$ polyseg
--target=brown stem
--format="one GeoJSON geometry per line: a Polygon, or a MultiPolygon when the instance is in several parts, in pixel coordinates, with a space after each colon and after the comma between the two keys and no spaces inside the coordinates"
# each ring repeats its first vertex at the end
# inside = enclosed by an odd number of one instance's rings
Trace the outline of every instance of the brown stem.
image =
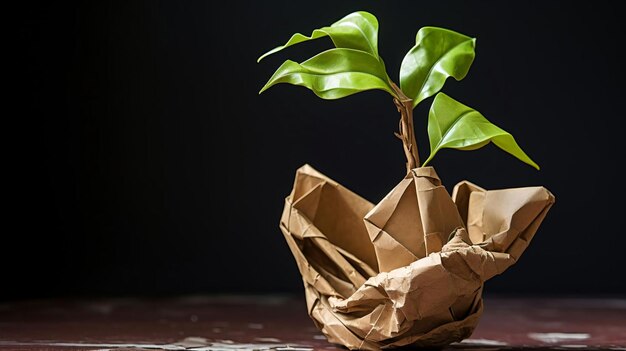
{"type": "Polygon", "coordinates": [[[407,97],[395,83],[391,82],[392,87],[398,96],[398,98],[394,98],[394,102],[401,116],[399,126],[399,133],[394,133],[402,142],[404,151],[407,161],[406,166],[408,174],[411,170],[420,166],[419,156],[414,132],[413,117],[413,103],[411,99],[407,97]]]}

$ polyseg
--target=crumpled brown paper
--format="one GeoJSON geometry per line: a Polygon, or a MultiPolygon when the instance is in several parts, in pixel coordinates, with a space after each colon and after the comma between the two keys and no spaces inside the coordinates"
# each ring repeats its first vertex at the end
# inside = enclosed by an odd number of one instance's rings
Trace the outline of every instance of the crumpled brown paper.
{"type": "Polygon", "coordinates": [[[308,313],[330,342],[341,344],[351,349],[373,350],[410,345],[429,347],[443,346],[469,337],[477,324],[483,308],[481,295],[484,282],[495,275],[500,274],[519,259],[554,201],[554,196],[544,187],[533,187],[488,191],[466,181],[456,184],[451,198],[432,167],[415,168],[376,206],[305,164],[298,170],[292,192],[286,199],[280,227],[295,258],[304,282],[308,313]]]}

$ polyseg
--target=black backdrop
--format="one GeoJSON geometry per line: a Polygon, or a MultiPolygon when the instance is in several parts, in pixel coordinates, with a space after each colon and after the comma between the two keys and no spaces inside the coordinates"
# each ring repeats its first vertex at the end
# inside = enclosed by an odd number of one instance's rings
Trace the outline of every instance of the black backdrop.
{"type": "MultiPolygon", "coordinates": [[[[334,101],[322,101],[303,88],[280,85],[259,96],[257,92],[284,59],[302,60],[331,45],[327,39],[309,43],[256,63],[259,54],[285,41],[294,31],[306,33],[358,9],[373,12],[380,20],[380,50],[392,77],[396,77],[402,57],[414,43],[416,30],[425,25],[444,26],[478,38],[476,61],[464,82],[447,81],[444,91],[476,109],[514,135],[526,152],[543,167],[539,173],[492,146],[473,152],[442,151],[433,162],[448,189],[464,178],[488,188],[546,185],[558,199],[521,262],[487,284],[489,292],[523,294],[624,294],[626,287],[621,271],[626,267],[622,175],[615,169],[622,161],[624,80],[623,27],[617,6],[598,0],[577,5],[570,2],[360,1],[303,1],[223,2],[216,8],[212,1],[89,2],[69,4],[26,5],[9,15],[18,21],[13,30],[19,46],[4,53],[15,62],[5,68],[9,81],[8,107],[4,112],[6,204],[0,269],[3,299],[61,296],[156,295],[199,293],[247,293],[300,292],[300,275],[277,226],[285,195],[290,191],[295,169],[306,162],[376,203],[403,177],[404,159],[400,143],[393,135],[399,119],[389,96],[377,90],[334,101]]],[[[423,156],[428,149],[425,127],[430,99],[415,111],[417,135],[423,156]]]]}

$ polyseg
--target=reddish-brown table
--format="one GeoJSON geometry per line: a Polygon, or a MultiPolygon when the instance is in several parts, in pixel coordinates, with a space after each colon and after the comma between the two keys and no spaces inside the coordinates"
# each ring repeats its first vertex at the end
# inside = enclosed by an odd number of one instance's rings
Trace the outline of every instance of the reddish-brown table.
{"type": "MultiPolygon", "coordinates": [[[[0,304],[0,350],[212,350],[337,350],[341,348],[328,343],[313,326],[306,313],[304,302],[298,299],[274,296],[251,297],[188,297],[172,299],[150,299],[51,300],[41,301],[13,302],[0,304]]],[[[533,349],[589,349],[626,350],[626,299],[590,298],[543,298],[539,299],[501,298],[486,298],[485,309],[480,324],[471,338],[459,344],[451,345],[450,349],[492,350],[533,349]]]]}

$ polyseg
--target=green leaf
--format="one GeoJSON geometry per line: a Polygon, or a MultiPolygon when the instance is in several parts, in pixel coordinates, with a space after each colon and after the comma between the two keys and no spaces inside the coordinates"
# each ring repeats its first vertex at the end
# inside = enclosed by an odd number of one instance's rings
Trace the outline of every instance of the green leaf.
{"type": "Polygon", "coordinates": [[[359,11],[350,14],[328,27],[324,27],[313,31],[309,37],[299,33],[294,34],[287,42],[286,44],[273,49],[258,58],[257,62],[270,55],[293,45],[303,42],[327,36],[329,36],[337,48],[345,48],[359,50],[369,53],[378,58],[378,22],[375,16],[367,12],[359,11]]]}
{"type": "Polygon", "coordinates": [[[458,81],[465,77],[475,57],[475,40],[459,33],[445,29],[433,27],[424,27],[419,30],[416,37],[416,44],[405,56],[401,65],[400,76],[400,86],[405,95],[413,100],[413,107],[417,106],[421,101],[437,93],[443,86],[447,78],[451,75],[458,81]]]}
{"type": "Polygon", "coordinates": [[[369,53],[352,49],[330,49],[315,56],[310,59],[299,64],[289,59],[281,65],[259,93],[278,83],[287,83],[295,85],[305,86],[311,90],[318,96],[325,99],[338,99],[362,91],[376,89],[384,90],[395,96],[384,67],[383,63],[369,53]]]}
{"type": "Polygon", "coordinates": [[[430,142],[431,153],[423,165],[424,167],[441,148],[451,148],[463,150],[472,150],[482,147],[490,142],[524,162],[538,169],[538,165],[530,159],[518,145],[512,135],[493,124],[477,111],[451,98],[443,93],[438,93],[434,100],[429,113],[428,130],[430,142]]]}

